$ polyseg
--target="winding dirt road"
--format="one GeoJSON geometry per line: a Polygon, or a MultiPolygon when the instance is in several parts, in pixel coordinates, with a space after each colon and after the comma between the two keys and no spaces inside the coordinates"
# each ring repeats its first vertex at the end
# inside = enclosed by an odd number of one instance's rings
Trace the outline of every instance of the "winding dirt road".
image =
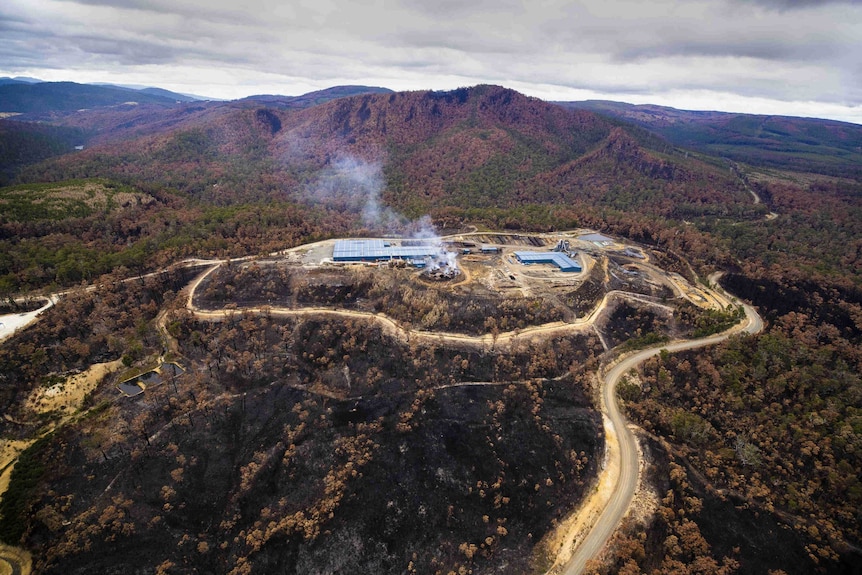
{"type": "Polygon", "coordinates": [[[225,308],[213,310],[199,308],[194,303],[195,292],[204,279],[219,267],[216,265],[204,272],[190,284],[186,301],[186,308],[198,318],[213,321],[218,321],[244,313],[277,317],[295,317],[308,316],[349,318],[375,321],[381,326],[385,333],[403,342],[418,341],[440,344],[445,343],[483,349],[510,349],[516,343],[526,342],[534,338],[543,338],[580,332],[592,329],[595,321],[611,300],[619,297],[633,300],[663,308],[668,306],[651,300],[643,295],[616,290],[607,292],[597,306],[587,315],[570,322],[554,322],[496,334],[471,335],[458,333],[420,330],[406,327],[396,320],[382,313],[323,307],[290,308],[271,306],[259,306],[230,309],[225,308]]]}
{"type": "Polygon", "coordinates": [[[588,560],[597,557],[627,512],[637,488],[640,463],[637,444],[619,408],[616,395],[616,387],[621,376],[641,363],[665,350],[671,352],[695,349],[716,344],[727,339],[732,335],[743,332],[754,334],[763,330],[763,321],[752,306],[743,303],[746,320],[723,333],[697,340],[679,341],[639,351],[625,356],[600,378],[602,382],[601,402],[606,438],[616,437],[616,441],[607,441],[607,462],[604,472],[612,475],[607,479],[615,483],[603,510],[586,537],[581,541],[564,570],[565,575],[578,575],[583,572],[588,560]]]}
{"type": "MultiPolygon", "coordinates": [[[[754,205],[762,204],[762,200],[755,190],[749,187],[747,179],[742,174],[738,163],[728,161],[731,171],[741,181],[745,188],[752,196],[754,205]]],[[[764,217],[768,221],[775,220],[778,216],[777,213],[771,211],[764,217]]]]}
{"type": "Polygon", "coordinates": [[[30,554],[22,549],[0,544],[0,575],[30,575],[32,568],[32,560],[30,554]]]}
{"type": "MultiPolygon", "coordinates": [[[[762,330],[763,322],[754,309],[743,303],[746,320],[724,333],[696,340],[679,341],[639,351],[623,357],[605,373],[598,373],[602,384],[600,407],[603,417],[606,440],[606,463],[598,479],[600,483],[614,485],[608,492],[607,500],[597,503],[601,513],[595,520],[591,517],[577,523],[590,531],[577,545],[563,572],[567,575],[574,575],[582,572],[588,560],[598,555],[628,510],[638,484],[639,462],[637,444],[620,411],[616,398],[616,385],[622,375],[640,363],[664,350],[671,352],[694,349],[719,343],[734,334],[742,332],[756,333],[762,330]]],[[[194,295],[203,280],[226,262],[215,260],[186,260],[175,265],[188,267],[212,264],[209,268],[200,274],[187,287],[186,309],[199,318],[211,321],[220,321],[238,314],[247,313],[284,317],[307,316],[350,318],[376,321],[386,333],[402,341],[417,340],[437,344],[445,343],[487,349],[510,349],[516,344],[535,338],[543,338],[593,329],[595,322],[613,297],[629,298],[664,308],[668,306],[650,300],[643,295],[619,291],[608,292],[588,315],[568,323],[558,322],[497,334],[472,335],[414,330],[383,314],[331,308],[303,308],[253,307],[237,309],[204,310],[194,306],[194,295]]],[[[166,339],[170,339],[163,324],[168,314],[160,314],[160,330],[166,339]]],[[[718,300],[730,301],[730,296],[705,289],[718,300]]],[[[302,247],[283,252],[296,251],[302,247]]]]}
{"type": "MultiPolygon", "coordinates": [[[[616,397],[616,387],[621,376],[642,362],[664,350],[671,352],[695,349],[719,343],[738,333],[744,332],[755,334],[763,329],[762,319],[751,306],[742,303],[745,313],[745,320],[723,333],[695,340],[681,340],[635,352],[621,358],[603,375],[600,369],[599,378],[602,383],[600,410],[603,416],[606,441],[606,459],[598,482],[612,488],[598,490],[596,495],[600,500],[589,505],[590,513],[597,508],[602,509],[598,517],[578,517],[575,524],[590,531],[576,546],[570,560],[566,562],[562,572],[566,575],[577,575],[583,572],[587,561],[598,556],[629,509],[638,484],[640,462],[637,444],[620,410],[616,397]]],[[[511,348],[514,343],[534,337],[546,337],[592,329],[598,317],[613,297],[624,297],[666,308],[663,304],[650,301],[639,294],[616,291],[607,293],[599,304],[586,316],[569,323],[557,322],[499,334],[471,335],[413,330],[382,314],[330,308],[254,308],[210,310],[199,309],[193,304],[195,291],[203,280],[219,266],[213,266],[190,284],[186,308],[197,317],[217,322],[236,313],[253,313],[284,317],[297,316],[316,316],[364,319],[378,322],[386,333],[403,341],[417,340],[440,344],[445,343],[495,349],[511,348]]],[[[729,302],[734,298],[716,289],[705,289],[717,302],[729,302]]],[[[716,285],[721,274],[714,274],[708,279],[716,285]]],[[[574,533],[568,537],[571,542],[578,534],[574,533]]]]}
{"type": "Polygon", "coordinates": [[[0,342],[10,338],[20,330],[24,329],[37,321],[40,314],[52,306],[56,303],[56,296],[45,297],[46,303],[38,309],[29,312],[8,314],[0,315],[0,342]]]}

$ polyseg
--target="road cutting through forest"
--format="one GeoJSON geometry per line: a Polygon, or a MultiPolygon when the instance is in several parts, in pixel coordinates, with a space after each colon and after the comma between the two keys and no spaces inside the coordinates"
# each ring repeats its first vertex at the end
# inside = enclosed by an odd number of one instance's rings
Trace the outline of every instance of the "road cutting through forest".
{"type": "MultiPolygon", "coordinates": [[[[700,348],[718,343],[739,332],[758,333],[764,325],[754,308],[742,303],[747,320],[723,333],[695,340],[676,341],[623,356],[598,373],[601,384],[600,404],[606,441],[604,463],[596,481],[596,489],[563,524],[563,533],[553,539],[561,542],[555,551],[554,564],[548,573],[572,575],[582,572],[588,560],[598,556],[627,512],[637,487],[640,464],[636,441],[620,412],[615,393],[616,385],[622,375],[640,363],[664,350],[671,352],[700,348]]],[[[208,310],[197,307],[194,302],[195,293],[203,281],[223,264],[252,258],[240,258],[240,260],[187,260],[168,267],[191,267],[212,264],[186,286],[185,309],[201,320],[220,321],[244,314],[251,314],[275,317],[327,317],[375,321],[387,335],[406,343],[417,341],[430,344],[449,344],[485,350],[505,351],[536,338],[546,338],[594,329],[596,321],[613,298],[629,299],[663,308],[669,307],[639,294],[616,290],[605,293],[601,301],[585,316],[570,322],[556,322],[507,332],[476,335],[416,330],[405,326],[385,314],[323,307],[289,308],[262,306],[208,310]]],[[[157,318],[158,329],[165,340],[166,349],[174,349],[166,324],[169,314],[163,311],[157,318]]],[[[718,303],[730,302],[732,298],[711,288],[701,288],[718,303]]],[[[669,282],[680,296],[689,299],[686,287],[671,278],[669,282]]],[[[309,246],[299,246],[280,253],[299,252],[309,246]]],[[[714,274],[709,279],[715,286],[720,275],[714,274]]],[[[70,292],[50,296],[53,301],[70,292]]]]}
{"type": "MultiPolygon", "coordinates": [[[[598,556],[629,509],[638,485],[640,460],[636,441],[620,411],[616,396],[616,386],[621,376],[647,359],[665,350],[671,352],[695,349],[717,344],[738,333],[756,334],[763,329],[763,321],[752,306],[742,303],[746,319],[723,333],[695,340],[680,340],[625,355],[606,367],[606,374],[600,367],[599,378],[601,384],[600,403],[606,443],[604,464],[596,481],[596,489],[563,524],[564,533],[555,538],[561,541],[549,574],[577,575],[583,572],[587,561],[598,556]]],[[[219,267],[215,265],[196,278],[190,285],[186,301],[187,310],[200,319],[219,321],[243,313],[249,313],[281,317],[314,316],[351,318],[376,321],[388,335],[405,342],[420,340],[429,343],[446,343],[497,350],[512,348],[513,344],[536,337],[549,337],[591,329],[611,298],[624,297],[665,308],[669,306],[645,299],[642,295],[619,291],[608,292],[597,306],[586,316],[570,323],[557,322],[498,334],[471,335],[413,330],[383,314],[330,308],[300,308],[254,307],[238,309],[202,310],[194,304],[195,292],[205,278],[219,267]]],[[[734,298],[711,287],[701,289],[717,302],[730,302],[734,298]]],[[[721,273],[710,275],[710,282],[716,286],[721,273]]],[[[674,285],[683,296],[686,291],[674,280],[674,285]]]]}
{"type": "MultiPolygon", "coordinates": [[[[609,447],[607,457],[610,461],[602,475],[610,474],[608,481],[614,484],[613,490],[597,490],[596,495],[606,499],[601,504],[604,509],[587,534],[579,544],[562,572],[566,575],[576,575],[582,573],[588,560],[597,557],[627,512],[638,485],[639,457],[636,441],[620,411],[616,396],[616,385],[623,375],[641,363],[663,351],[674,352],[701,348],[719,343],[738,333],[757,334],[763,329],[763,321],[751,305],[742,304],[745,311],[745,321],[722,333],[695,340],[678,341],[642,350],[619,358],[604,374],[600,371],[599,376],[602,383],[601,394],[601,410],[604,418],[606,438],[614,438],[606,443],[609,447]]],[[[606,479],[600,477],[600,483],[606,479]]]]}
{"type": "Polygon", "coordinates": [[[30,554],[23,550],[18,548],[0,544],[0,575],[30,575],[32,567],[32,560],[30,554]]]}
{"type": "Polygon", "coordinates": [[[194,304],[194,294],[201,282],[219,266],[213,266],[194,280],[190,286],[186,300],[186,308],[197,318],[214,321],[220,321],[246,313],[276,317],[298,317],[302,316],[337,317],[376,321],[387,335],[405,343],[418,341],[428,343],[445,343],[487,350],[498,350],[511,349],[513,345],[539,338],[544,338],[575,333],[591,329],[596,320],[607,306],[610,300],[617,297],[633,300],[663,308],[667,308],[666,304],[650,301],[642,295],[616,290],[607,292],[599,303],[588,315],[570,322],[561,321],[493,334],[473,335],[444,332],[418,330],[403,326],[401,323],[382,313],[323,307],[288,308],[273,306],[256,306],[213,310],[203,309],[194,304]]]}

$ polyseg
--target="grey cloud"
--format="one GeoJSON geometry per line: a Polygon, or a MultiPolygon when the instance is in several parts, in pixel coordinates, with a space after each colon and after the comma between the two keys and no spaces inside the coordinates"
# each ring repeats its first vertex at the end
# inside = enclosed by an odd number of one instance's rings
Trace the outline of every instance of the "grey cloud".
{"type": "Polygon", "coordinates": [[[404,0],[403,6],[422,13],[450,18],[457,16],[461,17],[473,14],[485,14],[489,12],[500,13],[508,13],[524,11],[524,4],[518,0],[476,0],[468,3],[463,0],[438,0],[434,1],[422,0],[404,0]]]}
{"type": "MultiPolygon", "coordinates": [[[[249,63],[248,55],[229,50],[231,32],[238,28],[199,20],[187,23],[180,17],[164,13],[126,14],[122,9],[101,17],[100,25],[89,25],[85,22],[68,21],[58,14],[54,20],[34,17],[18,16],[13,19],[0,14],[0,30],[9,31],[0,38],[0,48],[8,55],[7,66],[20,65],[21,60],[31,60],[31,53],[41,55],[48,66],[59,67],[65,66],[76,67],[75,63],[107,66],[111,64],[132,65],[165,64],[191,60],[206,60],[227,63],[249,63]],[[105,25],[114,22],[118,25],[105,25]]],[[[133,0],[129,0],[121,6],[132,6],[137,3],[133,0]]]]}
{"type": "Polygon", "coordinates": [[[820,8],[827,4],[843,4],[848,5],[859,4],[859,0],[732,0],[735,2],[745,4],[759,5],[768,8],[778,10],[789,10],[813,8],[820,8]]]}
{"type": "Polygon", "coordinates": [[[29,20],[16,14],[4,14],[1,6],[0,9],[0,31],[19,30],[26,27],[29,20]]]}
{"type": "Polygon", "coordinates": [[[862,13],[845,7],[828,8],[811,14],[799,15],[787,13],[770,15],[730,9],[724,2],[689,2],[677,12],[640,10],[634,7],[627,17],[610,22],[602,15],[569,12],[565,18],[545,22],[542,26],[543,36],[561,50],[572,49],[577,52],[603,54],[611,60],[620,62],[637,61],[670,56],[706,56],[751,58],[775,62],[786,61],[822,61],[829,66],[836,55],[848,50],[856,50],[862,41],[862,13]]]}
{"type": "Polygon", "coordinates": [[[674,56],[695,56],[749,58],[766,61],[819,61],[833,57],[842,47],[830,42],[798,44],[791,42],[744,38],[734,42],[722,42],[714,40],[699,40],[689,39],[663,44],[630,48],[618,53],[617,58],[622,61],[635,61],[674,56]]]}
{"type": "Polygon", "coordinates": [[[445,50],[451,52],[461,52],[465,54],[485,53],[508,54],[524,53],[524,47],[506,35],[496,33],[492,35],[481,36],[465,34],[453,29],[452,34],[444,36],[429,30],[420,30],[418,31],[407,31],[388,34],[383,37],[386,41],[421,49],[445,50]]]}
{"type": "Polygon", "coordinates": [[[173,62],[176,58],[177,50],[170,46],[158,43],[124,39],[118,39],[95,37],[70,37],[69,42],[79,50],[89,54],[101,56],[124,65],[155,64],[173,62]]]}
{"type": "Polygon", "coordinates": [[[191,22],[201,20],[210,22],[231,23],[253,23],[258,20],[252,16],[253,12],[238,11],[230,8],[221,7],[218,3],[208,2],[195,4],[195,1],[189,2],[158,0],[57,0],[65,4],[106,8],[116,10],[118,13],[132,11],[139,13],[155,15],[174,15],[186,18],[191,22]]]}
{"type": "Polygon", "coordinates": [[[165,71],[200,68],[215,70],[230,68],[245,81],[264,75],[271,84],[330,85],[337,82],[392,84],[394,88],[436,88],[482,82],[540,84],[627,94],[688,90],[705,90],[787,100],[860,101],[862,38],[862,10],[857,2],[794,0],[580,0],[539,0],[529,3],[518,0],[369,1],[341,0],[246,0],[241,9],[208,0],[8,0],[0,5],[0,72],[44,67],[83,71],[156,66],[165,71]]]}
{"type": "Polygon", "coordinates": [[[108,7],[122,9],[132,9],[145,11],[149,11],[153,9],[154,4],[145,0],[60,0],[63,2],[73,4],[108,7]]]}

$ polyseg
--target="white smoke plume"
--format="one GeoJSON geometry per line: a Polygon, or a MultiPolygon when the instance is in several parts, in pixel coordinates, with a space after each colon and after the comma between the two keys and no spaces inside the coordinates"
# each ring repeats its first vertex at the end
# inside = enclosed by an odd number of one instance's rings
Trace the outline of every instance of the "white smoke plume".
{"type": "Polygon", "coordinates": [[[425,215],[420,218],[409,223],[406,228],[406,234],[409,238],[428,240],[432,243],[440,245],[441,241],[438,232],[429,215],[425,215]]]}
{"type": "Polygon", "coordinates": [[[381,196],[386,184],[381,162],[369,162],[350,155],[342,155],[332,162],[320,175],[309,191],[312,200],[361,214],[363,225],[369,229],[390,235],[400,235],[439,247],[439,253],[429,262],[428,267],[430,271],[447,270],[454,275],[459,274],[455,254],[447,251],[430,217],[426,215],[417,220],[410,221],[402,215],[382,203],[381,196]]]}
{"type": "Polygon", "coordinates": [[[311,200],[361,214],[363,225],[371,229],[393,233],[404,225],[407,219],[381,203],[381,194],[385,186],[382,165],[378,162],[368,162],[350,155],[344,155],[337,158],[326,168],[322,172],[309,190],[311,200]]]}
{"type": "Polygon", "coordinates": [[[456,275],[460,272],[456,260],[456,254],[447,250],[439,234],[430,217],[426,215],[421,218],[412,222],[408,226],[408,234],[410,238],[422,240],[438,248],[438,252],[428,264],[428,272],[442,271],[450,275],[456,275]]]}

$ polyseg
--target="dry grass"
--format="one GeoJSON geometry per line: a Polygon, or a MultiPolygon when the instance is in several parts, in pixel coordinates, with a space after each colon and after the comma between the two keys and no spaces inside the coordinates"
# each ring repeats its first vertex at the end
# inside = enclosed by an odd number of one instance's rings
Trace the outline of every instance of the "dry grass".
{"type": "Polygon", "coordinates": [[[12,465],[17,459],[21,452],[22,452],[36,440],[22,440],[0,439],[0,470],[4,470],[0,475],[0,497],[8,489],[10,476],[14,465],[12,465]]]}
{"type": "Polygon", "coordinates": [[[81,407],[86,394],[93,392],[106,375],[119,369],[122,364],[121,360],[116,360],[111,362],[95,364],[83,372],[69,377],[65,381],[46,387],[40,387],[33,390],[25,403],[25,408],[37,414],[53,412],[59,412],[65,415],[71,414],[81,407]]]}
{"type": "Polygon", "coordinates": [[[750,182],[755,183],[761,183],[784,182],[793,183],[806,188],[816,182],[843,183],[856,183],[852,179],[815,173],[801,172],[763,168],[752,169],[746,174],[750,182]]]}

